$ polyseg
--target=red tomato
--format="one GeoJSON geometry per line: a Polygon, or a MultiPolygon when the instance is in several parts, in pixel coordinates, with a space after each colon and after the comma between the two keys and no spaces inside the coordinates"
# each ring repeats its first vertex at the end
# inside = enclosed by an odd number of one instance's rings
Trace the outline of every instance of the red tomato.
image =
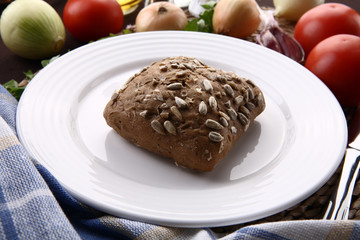
{"type": "Polygon", "coordinates": [[[356,106],[360,105],[360,37],[347,34],[339,34],[328,38],[322,41],[313,48],[308,57],[305,63],[305,67],[307,68],[323,81],[334,94],[342,106],[356,106]]]}
{"type": "Polygon", "coordinates": [[[353,9],[345,5],[337,3],[326,3],[313,8],[306,12],[298,21],[294,30],[294,36],[303,48],[306,56],[316,44],[328,37],[338,34],[350,34],[360,36],[360,14],[353,9]]]}
{"type": "Polygon", "coordinates": [[[111,33],[115,34],[121,31],[124,23],[124,16],[120,4],[115,0],[69,0],[64,7],[63,18],[64,23],[69,32],[76,38],[83,41],[87,41],[96,40],[103,37],[107,37],[111,33]]]}

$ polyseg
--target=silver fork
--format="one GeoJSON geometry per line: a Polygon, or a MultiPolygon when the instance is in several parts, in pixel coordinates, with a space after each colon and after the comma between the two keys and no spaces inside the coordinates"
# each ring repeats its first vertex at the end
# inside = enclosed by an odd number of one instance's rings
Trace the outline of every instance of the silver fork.
{"type": "Polygon", "coordinates": [[[349,129],[349,143],[346,151],[342,170],[341,175],[337,189],[329,203],[329,204],[324,216],[324,219],[333,220],[344,220],[348,219],[352,195],[354,187],[357,177],[359,171],[360,163],[360,107],[358,107],[356,112],[353,118],[349,129]],[[351,134],[355,136],[350,135],[351,134]]]}

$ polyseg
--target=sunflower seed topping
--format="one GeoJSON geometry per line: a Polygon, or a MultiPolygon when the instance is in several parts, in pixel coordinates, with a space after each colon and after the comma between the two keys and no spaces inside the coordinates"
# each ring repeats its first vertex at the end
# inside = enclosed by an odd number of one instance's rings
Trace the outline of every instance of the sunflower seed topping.
{"type": "Polygon", "coordinates": [[[178,107],[178,108],[183,109],[188,107],[188,106],[185,100],[182,99],[176,96],[175,97],[175,102],[178,107]]]}
{"type": "Polygon", "coordinates": [[[227,118],[221,117],[219,119],[220,124],[224,126],[225,127],[229,126],[228,125],[228,121],[225,119],[227,118]]]}
{"type": "Polygon", "coordinates": [[[170,109],[170,110],[173,114],[178,120],[182,121],[182,115],[181,113],[176,106],[172,106],[170,109]]]}
{"type": "Polygon", "coordinates": [[[147,115],[148,111],[146,110],[143,111],[139,113],[140,116],[145,118],[147,115]]]}
{"type": "Polygon", "coordinates": [[[247,90],[249,98],[250,99],[254,99],[255,96],[252,88],[248,88],[247,90]]]}
{"type": "Polygon", "coordinates": [[[214,112],[217,108],[217,102],[215,98],[216,97],[210,96],[209,99],[209,105],[210,107],[214,112]]]}
{"type": "Polygon", "coordinates": [[[205,123],[205,125],[209,128],[218,130],[223,129],[223,126],[219,123],[216,121],[211,119],[207,119],[205,123]]]}
{"type": "Polygon", "coordinates": [[[186,71],[178,71],[180,72],[176,72],[176,77],[178,78],[182,78],[186,76],[186,71]]]}
{"type": "Polygon", "coordinates": [[[211,131],[208,135],[209,140],[216,143],[220,142],[224,140],[224,138],[221,134],[217,133],[219,132],[211,131]]]}
{"type": "Polygon", "coordinates": [[[251,111],[255,109],[256,107],[252,102],[248,102],[245,104],[247,108],[251,111]]]}
{"type": "Polygon", "coordinates": [[[221,111],[219,111],[219,115],[220,113],[221,117],[225,118],[228,122],[229,121],[231,120],[229,116],[225,113],[221,111]]]}
{"type": "Polygon", "coordinates": [[[247,125],[249,123],[249,119],[245,116],[246,115],[242,113],[238,113],[238,118],[241,124],[243,125],[247,125]]]}
{"type": "Polygon", "coordinates": [[[151,123],[151,125],[153,129],[153,130],[162,135],[165,135],[165,131],[163,125],[157,120],[153,120],[151,123]]]}
{"type": "Polygon", "coordinates": [[[160,71],[165,72],[166,72],[168,68],[167,67],[166,65],[163,65],[159,66],[160,71]]]}
{"type": "Polygon", "coordinates": [[[180,83],[172,83],[168,85],[167,84],[167,89],[174,90],[178,90],[182,88],[182,84],[180,83]]]}
{"type": "Polygon", "coordinates": [[[164,127],[170,134],[175,135],[176,135],[176,129],[174,125],[173,125],[171,121],[167,120],[164,122],[164,127]]]}
{"type": "Polygon", "coordinates": [[[213,89],[211,82],[207,79],[204,79],[203,81],[203,85],[205,89],[207,92],[211,92],[213,89]]]}
{"type": "Polygon", "coordinates": [[[235,96],[234,95],[234,91],[232,87],[228,84],[226,84],[222,87],[224,87],[226,93],[231,97],[235,96]]]}
{"type": "Polygon", "coordinates": [[[207,114],[207,106],[204,101],[201,101],[199,105],[199,113],[204,116],[207,114]]]}
{"type": "Polygon", "coordinates": [[[246,115],[247,116],[251,115],[250,114],[250,113],[249,109],[244,106],[241,106],[240,109],[240,111],[246,115]]]}
{"type": "Polygon", "coordinates": [[[221,153],[224,149],[224,143],[222,142],[221,141],[218,153],[221,153]]]}
{"type": "Polygon", "coordinates": [[[229,108],[231,107],[231,101],[229,99],[228,101],[224,103],[225,106],[229,108]]]}
{"type": "Polygon", "coordinates": [[[119,91],[115,90],[112,95],[111,98],[111,100],[115,100],[118,96],[118,92],[119,91]]]}
{"type": "Polygon", "coordinates": [[[227,108],[227,111],[231,119],[234,120],[237,118],[237,113],[233,108],[229,108],[228,110],[227,108]]]}
{"type": "Polygon", "coordinates": [[[231,127],[231,132],[234,134],[238,133],[237,132],[237,128],[234,126],[231,127]]]}
{"type": "Polygon", "coordinates": [[[241,95],[240,95],[236,97],[235,100],[235,104],[237,104],[237,105],[241,103],[244,99],[245,98],[241,95]]]}
{"type": "Polygon", "coordinates": [[[260,108],[262,108],[264,104],[264,99],[262,93],[259,93],[257,96],[257,103],[260,108]]]}

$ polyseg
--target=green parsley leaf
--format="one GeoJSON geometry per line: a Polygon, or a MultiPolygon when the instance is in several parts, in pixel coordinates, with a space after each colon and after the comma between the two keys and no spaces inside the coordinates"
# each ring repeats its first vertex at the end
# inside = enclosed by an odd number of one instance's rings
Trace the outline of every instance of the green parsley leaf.
{"type": "Polygon", "coordinates": [[[25,88],[25,86],[21,87],[19,87],[19,85],[16,81],[12,79],[13,80],[8,81],[7,83],[3,84],[3,87],[12,95],[18,100],[19,100],[25,88]]]}
{"type": "Polygon", "coordinates": [[[216,7],[216,2],[214,1],[208,1],[208,2],[202,5],[202,6],[205,10],[200,16],[199,18],[193,19],[189,21],[184,30],[187,31],[191,31],[206,32],[211,33],[213,32],[212,21],[215,5],[216,7]]]}

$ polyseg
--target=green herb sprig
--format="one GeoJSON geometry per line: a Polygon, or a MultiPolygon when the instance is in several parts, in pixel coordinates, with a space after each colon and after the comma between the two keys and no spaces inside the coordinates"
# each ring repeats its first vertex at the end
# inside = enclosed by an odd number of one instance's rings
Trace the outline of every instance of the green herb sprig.
{"type": "MultiPolygon", "coordinates": [[[[13,79],[3,84],[3,87],[12,95],[18,100],[19,100],[28,83],[32,80],[36,73],[34,73],[30,70],[26,71],[28,72],[24,72],[25,78],[19,83],[15,80],[13,79]]],[[[42,60],[41,63],[42,67],[44,67],[59,57],[60,57],[60,55],[56,55],[58,56],[55,56],[50,59],[42,60]]]]}
{"type": "Polygon", "coordinates": [[[215,1],[209,1],[202,5],[201,5],[205,10],[200,16],[199,18],[196,18],[189,21],[184,30],[187,31],[192,31],[203,32],[212,33],[213,31],[212,20],[216,3],[215,1]]]}

